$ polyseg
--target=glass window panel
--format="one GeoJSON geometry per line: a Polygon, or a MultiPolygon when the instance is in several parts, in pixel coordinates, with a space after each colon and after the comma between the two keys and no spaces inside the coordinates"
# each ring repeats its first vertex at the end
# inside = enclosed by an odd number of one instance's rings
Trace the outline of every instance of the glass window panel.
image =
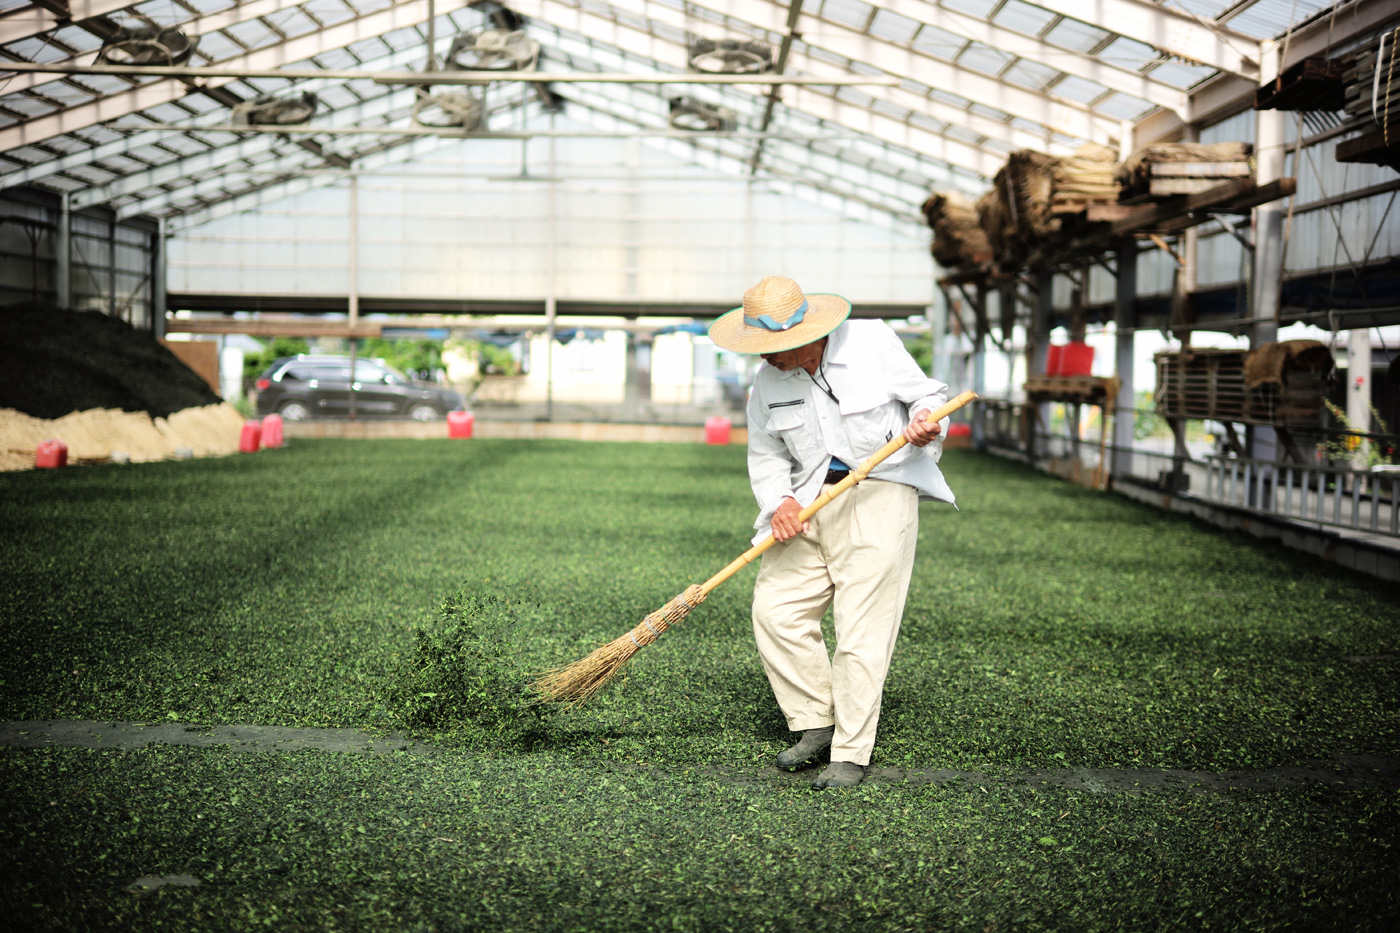
{"type": "Polygon", "coordinates": [[[1048,92],[1055,96],[1077,102],[1086,104],[1100,97],[1108,90],[1105,86],[1091,80],[1070,75],[1054,85],[1048,92]]]}
{"type": "Polygon", "coordinates": [[[905,43],[911,40],[920,27],[920,23],[916,20],[889,10],[881,9],[877,14],[869,30],[872,35],[898,42],[905,43]]]}
{"type": "Polygon", "coordinates": [[[80,52],[93,51],[101,47],[102,40],[96,36],[77,26],[69,26],[57,30],[54,34],[55,40],[70,48],[76,49],[80,52]]]}
{"type": "Polygon", "coordinates": [[[1100,59],[1118,67],[1138,72],[1149,63],[1157,59],[1158,55],[1155,49],[1146,44],[1130,38],[1120,36],[1097,55],[1100,59]]]}
{"type": "Polygon", "coordinates": [[[354,11],[338,0],[313,0],[313,2],[306,4],[305,9],[320,22],[325,26],[335,25],[353,19],[356,15],[354,11]]]}
{"type": "MultiPolygon", "coordinates": [[[[233,0],[182,0],[185,4],[195,9],[201,14],[207,14],[223,10],[227,10],[237,5],[233,0]]],[[[166,5],[167,11],[170,7],[166,5]]]]}
{"type": "Polygon", "coordinates": [[[1122,93],[1118,93],[1094,105],[1095,111],[1121,119],[1131,119],[1143,114],[1152,109],[1153,105],[1149,102],[1133,96],[1122,93]]]}
{"type": "Polygon", "coordinates": [[[821,11],[821,16],[828,19],[863,30],[870,19],[873,9],[870,5],[859,0],[824,0],[821,11]]]}
{"type": "Polygon", "coordinates": [[[929,55],[951,61],[968,42],[966,38],[934,26],[924,26],[911,46],[915,49],[929,55]]]}
{"type": "Polygon", "coordinates": [[[973,42],[957,59],[958,64],[990,74],[999,74],[1012,59],[1011,55],[979,42],[973,42]]]}
{"type": "Polygon", "coordinates": [[[1037,35],[1055,18],[1055,14],[1040,7],[1017,0],[1009,0],[993,19],[996,24],[1030,35],[1037,35]]]}
{"type": "MultiPolygon", "coordinates": [[[[247,48],[254,49],[280,40],[267,26],[257,19],[238,23],[227,27],[224,32],[247,48]]],[[[202,39],[200,46],[204,47],[202,39]]]]}
{"type": "Polygon", "coordinates": [[[206,34],[200,37],[198,48],[200,54],[205,56],[208,60],[218,62],[243,53],[243,49],[221,33],[215,32],[206,34]]]}
{"type": "Polygon", "coordinates": [[[1152,78],[1179,88],[1189,88],[1217,72],[1213,69],[1207,66],[1190,65],[1174,61],[1168,61],[1160,64],[1152,68],[1148,73],[1152,78]]]}
{"type": "Polygon", "coordinates": [[[1041,90],[1060,74],[1059,70],[1024,59],[1021,59],[1004,72],[1003,77],[1008,81],[1026,86],[1036,90],[1041,90]]]}
{"type": "Polygon", "coordinates": [[[996,4],[996,0],[944,0],[941,5],[950,9],[969,14],[985,20],[996,4]]]}
{"type": "Polygon", "coordinates": [[[1077,51],[1088,52],[1110,36],[1108,31],[1077,20],[1067,18],[1063,20],[1046,35],[1047,40],[1053,43],[1077,51]]]}

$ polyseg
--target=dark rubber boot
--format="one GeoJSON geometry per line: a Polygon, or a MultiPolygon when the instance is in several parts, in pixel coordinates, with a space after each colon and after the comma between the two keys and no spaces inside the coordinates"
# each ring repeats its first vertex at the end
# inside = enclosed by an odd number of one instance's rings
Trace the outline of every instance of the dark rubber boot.
{"type": "Polygon", "coordinates": [[[847,788],[855,786],[862,782],[867,771],[863,766],[848,762],[834,761],[814,780],[812,786],[817,789],[830,788],[847,788]]]}
{"type": "Polygon", "coordinates": [[[793,768],[803,764],[831,744],[834,733],[834,726],[805,730],[802,737],[796,745],[778,754],[776,761],[780,768],[793,768]]]}

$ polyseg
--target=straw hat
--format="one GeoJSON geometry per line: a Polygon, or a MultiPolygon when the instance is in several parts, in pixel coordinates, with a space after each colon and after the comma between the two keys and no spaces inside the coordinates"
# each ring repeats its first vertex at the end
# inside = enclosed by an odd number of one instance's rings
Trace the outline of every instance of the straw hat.
{"type": "Polygon", "coordinates": [[[722,348],[746,354],[776,353],[811,343],[831,333],[850,315],[850,301],[833,294],[805,294],[791,278],[768,276],[745,292],[742,306],[723,315],[710,326],[708,333],[712,341],[722,348]]]}

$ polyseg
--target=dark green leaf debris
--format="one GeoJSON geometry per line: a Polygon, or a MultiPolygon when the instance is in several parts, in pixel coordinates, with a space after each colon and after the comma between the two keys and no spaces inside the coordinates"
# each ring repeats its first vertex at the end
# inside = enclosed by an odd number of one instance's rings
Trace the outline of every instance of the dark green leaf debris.
{"type": "Polygon", "coordinates": [[[875,778],[851,791],[817,793],[770,764],[788,740],[751,642],[747,570],[631,663],[625,677],[581,710],[538,709],[523,688],[525,675],[575,660],[744,550],[752,513],[741,450],[696,446],[442,441],[298,442],[253,457],[0,475],[0,718],[322,727],[409,732],[428,753],[239,752],[224,748],[1,748],[0,885],[14,929],[555,930],[1389,930],[1397,927],[1398,608],[1388,585],[1291,552],[1050,479],[992,457],[950,450],[944,462],[963,511],[925,505],[916,575],[886,696],[875,778]],[[1253,778],[1196,787],[1152,780],[1160,768],[1253,778]],[[1297,766],[1337,771],[1336,782],[1269,781],[1297,766]],[[944,774],[939,780],[895,780],[896,768],[944,774]]]}

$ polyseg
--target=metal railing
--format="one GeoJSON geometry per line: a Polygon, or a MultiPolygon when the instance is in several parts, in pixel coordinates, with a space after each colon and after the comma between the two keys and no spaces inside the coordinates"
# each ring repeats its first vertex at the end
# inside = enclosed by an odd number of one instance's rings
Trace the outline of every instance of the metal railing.
{"type": "Polygon", "coordinates": [[[1400,510],[1395,506],[1400,488],[1400,474],[1338,467],[1279,464],[1249,459],[1212,455],[1204,458],[1207,474],[1203,499],[1216,504],[1311,524],[1343,528],[1389,536],[1400,536],[1400,510]]]}
{"type": "Polygon", "coordinates": [[[1110,442],[1101,446],[1097,438],[1077,437],[1059,431],[1047,432],[1033,419],[1027,420],[1023,403],[995,399],[984,402],[983,441],[1008,453],[1025,450],[1027,429],[1032,430],[1037,461],[1079,457],[1087,469],[1099,466],[1101,460],[1127,467],[1130,478],[1200,501],[1291,521],[1400,539],[1400,472],[1384,468],[1371,470],[1340,466],[1278,463],[1197,451],[1191,456],[1181,456],[1167,443],[1164,449],[1151,450],[1147,443],[1122,449],[1110,442]]]}

